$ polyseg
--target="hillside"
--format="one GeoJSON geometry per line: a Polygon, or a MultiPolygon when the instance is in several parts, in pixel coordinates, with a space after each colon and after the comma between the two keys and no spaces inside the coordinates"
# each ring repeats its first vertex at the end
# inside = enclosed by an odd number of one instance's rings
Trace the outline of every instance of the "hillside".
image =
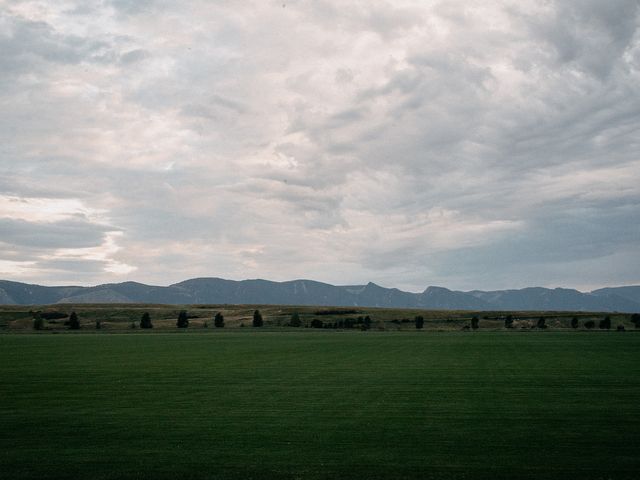
{"type": "Polygon", "coordinates": [[[0,281],[0,303],[10,305],[36,305],[62,303],[129,303],[182,304],[245,304],[343,306],[469,310],[563,311],[640,312],[640,286],[607,288],[585,293],[576,290],[559,288],[551,289],[539,287],[514,290],[484,291],[476,290],[468,292],[450,290],[446,288],[431,286],[421,293],[412,293],[393,288],[385,288],[370,282],[366,285],[338,286],[310,280],[298,280],[283,282],[275,282],[261,279],[237,281],[214,278],[198,278],[184,281],[168,286],[155,286],[132,282],[99,285],[90,287],[68,286],[42,286],[9,281],[0,281]]]}

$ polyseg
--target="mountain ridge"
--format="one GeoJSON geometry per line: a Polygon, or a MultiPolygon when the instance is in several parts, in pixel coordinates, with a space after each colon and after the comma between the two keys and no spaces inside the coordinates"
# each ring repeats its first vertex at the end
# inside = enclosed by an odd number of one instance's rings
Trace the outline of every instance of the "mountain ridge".
{"type": "Polygon", "coordinates": [[[459,291],[437,286],[430,286],[420,293],[405,292],[396,288],[386,288],[375,284],[339,286],[307,279],[278,282],[261,279],[231,280],[215,277],[201,277],[186,280],[167,286],[156,286],[130,281],[89,286],[44,286],[5,280],[0,280],[0,303],[18,305],[38,305],[64,303],[136,303],[179,304],[265,304],[369,307],[468,310],[533,310],[622,312],[627,313],[640,312],[640,286],[609,287],[588,292],[581,292],[575,289],[534,287],[487,291],[479,290],[459,291]]]}

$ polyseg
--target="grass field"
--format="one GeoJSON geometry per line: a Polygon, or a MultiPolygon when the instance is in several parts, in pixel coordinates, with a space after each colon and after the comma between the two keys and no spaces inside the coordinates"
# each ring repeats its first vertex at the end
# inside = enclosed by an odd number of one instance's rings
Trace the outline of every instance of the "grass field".
{"type": "Polygon", "coordinates": [[[249,329],[219,332],[164,334],[0,335],[0,477],[10,479],[92,478],[209,479],[285,478],[442,479],[636,479],[640,470],[640,337],[636,332],[475,332],[471,333],[275,331],[256,332],[249,329]]]}

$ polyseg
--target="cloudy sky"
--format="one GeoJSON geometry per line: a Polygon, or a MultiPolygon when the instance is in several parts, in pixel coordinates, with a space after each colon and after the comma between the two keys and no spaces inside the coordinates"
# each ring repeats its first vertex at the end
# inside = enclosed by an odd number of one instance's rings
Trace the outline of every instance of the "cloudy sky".
{"type": "Polygon", "coordinates": [[[309,278],[341,285],[368,281],[418,292],[431,284],[460,289],[487,289],[538,285],[580,288],[640,283],[640,0],[494,1],[363,0],[199,1],[139,0],[0,0],[0,278],[46,284],[90,284],[132,280],[164,285],[196,276],[281,279],[309,278]]]}

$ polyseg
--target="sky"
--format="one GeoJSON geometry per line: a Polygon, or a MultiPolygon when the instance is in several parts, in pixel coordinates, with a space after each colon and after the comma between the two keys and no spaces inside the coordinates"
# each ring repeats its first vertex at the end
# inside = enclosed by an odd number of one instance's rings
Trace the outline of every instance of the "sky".
{"type": "Polygon", "coordinates": [[[85,285],[132,280],[165,286],[192,277],[261,278],[279,281],[303,278],[338,284],[376,283],[417,292],[432,284],[461,290],[560,286],[582,289],[640,283],[640,0],[495,1],[361,0],[201,1],[137,0],[0,0],[0,278],[49,285],[85,285]]]}

